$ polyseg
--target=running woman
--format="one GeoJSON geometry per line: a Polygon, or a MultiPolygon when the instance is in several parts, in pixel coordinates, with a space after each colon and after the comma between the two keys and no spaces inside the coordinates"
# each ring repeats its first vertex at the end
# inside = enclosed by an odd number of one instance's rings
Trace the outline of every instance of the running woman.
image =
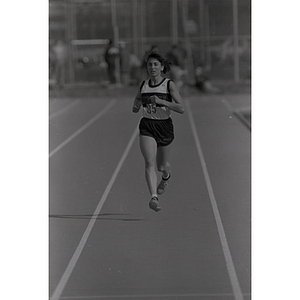
{"type": "Polygon", "coordinates": [[[136,114],[142,106],[143,117],[140,121],[139,128],[140,149],[145,161],[145,175],[148,188],[151,195],[151,199],[148,206],[156,212],[161,210],[159,203],[158,195],[162,194],[168,186],[168,182],[171,176],[170,165],[168,160],[174,135],[173,123],[171,117],[171,110],[182,114],[185,110],[183,102],[174,82],[164,77],[163,74],[170,70],[170,63],[164,57],[157,53],[151,52],[147,58],[147,71],[149,75],[149,79],[141,83],[140,88],[134,101],[132,111],[136,114]],[[158,171],[162,173],[162,179],[157,187],[157,181],[156,166],[158,171]]]}

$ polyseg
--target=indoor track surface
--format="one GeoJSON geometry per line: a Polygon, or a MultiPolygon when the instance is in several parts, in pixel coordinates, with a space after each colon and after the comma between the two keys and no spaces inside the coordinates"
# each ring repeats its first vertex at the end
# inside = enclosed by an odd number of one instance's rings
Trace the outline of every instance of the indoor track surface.
{"type": "Polygon", "coordinates": [[[50,199],[49,203],[50,223],[50,260],[49,291],[51,300],[128,299],[152,299],[251,300],[250,231],[251,227],[250,182],[250,128],[239,116],[239,111],[250,106],[250,94],[226,94],[210,95],[183,91],[182,95],[187,109],[183,115],[172,112],[176,135],[170,157],[172,176],[168,189],[160,197],[161,211],[157,213],[148,208],[150,197],[144,176],[144,163],[139,147],[137,127],[141,114],[132,114],[131,109],[136,90],[130,89],[121,92],[98,96],[63,97],[52,94],[49,104],[50,138],[50,199]]]}

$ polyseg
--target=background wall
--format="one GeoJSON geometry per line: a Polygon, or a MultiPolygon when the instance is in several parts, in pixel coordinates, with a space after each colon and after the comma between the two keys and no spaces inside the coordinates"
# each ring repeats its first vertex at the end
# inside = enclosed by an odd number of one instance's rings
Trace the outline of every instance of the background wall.
{"type": "MultiPolygon", "coordinates": [[[[204,67],[207,74],[212,80],[231,80],[238,81],[250,79],[250,45],[251,39],[250,25],[251,12],[251,0],[121,0],[49,0],[49,26],[50,66],[52,49],[59,39],[63,41],[66,53],[65,72],[65,84],[71,84],[82,82],[99,82],[107,80],[106,75],[106,67],[103,57],[104,51],[109,39],[115,41],[118,46],[122,45],[128,54],[133,54],[143,61],[144,54],[152,45],[156,45],[162,54],[166,54],[172,44],[178,44],[185,52],[187,56],[189,74],[193,73],[195,68],[200,65],[204,67]]],[[[50,79],[52,75],[53,68],[50,67],[50,79]]]]}

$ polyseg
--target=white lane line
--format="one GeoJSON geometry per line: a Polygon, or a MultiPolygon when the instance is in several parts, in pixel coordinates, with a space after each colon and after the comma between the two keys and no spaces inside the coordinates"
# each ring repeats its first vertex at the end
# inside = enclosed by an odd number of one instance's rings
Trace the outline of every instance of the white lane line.
{"type": "MultiPolygon", "coordinates": [[[[205,300],[206,299],[210,297],[221,297],[219,298],[226,297],[231,297],[234,295],[232,294],[227,294],[223,293],[225,294],[154,294],[126,295],[110,295],[102,296],[98,295],[92,296],[64,296],[59,299],[112,299],[120,299],[131,298],[129,299],[136,298],[140,299],[143,298],[168,298],[172,297],[172,299],[177,299],[182,297],[186,298],[187,297],[205,297],[205,300]]],[[[250,296],[250,294],[243,294],[246,296],[250,296]]]]}
{"type": "Polygon", "coordinates": [[[233,290],[235,300],[243,300],[243,297],[238,279],[236,273],[232,258],[226,236],[217,204],[214,194],[206,164],[202,149],[195,124],[193,116],[191,111],[190,102],[187,97],[186,102],[187,111],[189,119],[197,149],[204,175],[209,196],[217,226],[220,239],[227,267],[228,272],[233,290]]]}
{"type": "Polygon", "coordinates": [[[54,113],[53,113],[49,116],[49,120],[51,120],[56,117],[64,113],[81,102],[80,101],[78,98],[77,100],[72,102],[68,105],[60,110],[54,113]]]}
{"type": "Polygon", "coordinates": [[[83,131],[86,129],[93,123],[107,112],[116,102],[116,101],[114,98],[113,100],[109,102],[107,106],[96,115],[80,128],[69,137],[57,147],[55,149],[50,152],[49,157],[51,157],[77,136],[83,131]]]}
{"type": "Polygon", "coordinates": [[[225,105],[229,112],[233,113],[234,111],[233,107],[232,107],[226,99],[225,97],[221,97],[221,102],[225,105]]]}
{"type": "MultiPolygon", "coordinates": [[[[221,102],[225,105],[229,112],[233,113],[239,120],[243,123],[251,130],[251,123],[244,117],[242,113],[242,109],[234,109],[229,103],[225,97],[222,97],[221,100],[221,102]]],[[[250,107],[249,110],[250,112],[250,107]]]]}
{"type": "Polygon", "coordinates": [[[96,221],[99,215],[103,205],[109,193],[126,158],[137,136],[138,132],[138,128],[136,128],[133,133],[115,170],[98,204],[80,241],[70,261],[59,282],[50,300],[56,300],[60,299],[60,297],[66,285],[77,262],[86,243],[96,221]]]}

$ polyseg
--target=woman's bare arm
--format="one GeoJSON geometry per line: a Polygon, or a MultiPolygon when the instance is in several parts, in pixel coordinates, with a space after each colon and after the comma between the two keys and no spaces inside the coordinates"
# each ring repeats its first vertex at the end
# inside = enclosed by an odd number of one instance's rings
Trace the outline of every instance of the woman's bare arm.
{"type": "Polygon", "coordinates": [[[179,113],[184,113],[185,109],[183,102],[183,101],[174,82],[172,81],[170,81],[170,86],[169,84],[170,91],[171,97],[172,95],[173,102],[168,102],[164,100],[160,99],[156,96],[152,96],[155,97],[155,101],[156,103],[164,106],[167,107],[172,110],[179,113]]]}

